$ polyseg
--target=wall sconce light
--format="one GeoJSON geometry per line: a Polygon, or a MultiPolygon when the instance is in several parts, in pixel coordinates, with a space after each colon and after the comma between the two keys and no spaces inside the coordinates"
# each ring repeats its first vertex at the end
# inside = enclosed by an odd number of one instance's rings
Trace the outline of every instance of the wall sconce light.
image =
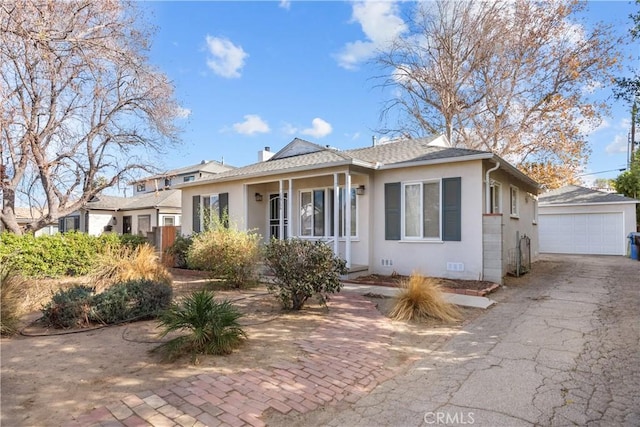
{"type": "Polygon", "coordinates": [[[256,192],[255,194],[255,198],[256,202],[261,202],[263,200],[263,196],[260,193],[256,192]]]}
{"type": "Polygon", "coordinates": [[[356,194],[359,195],[364,195],[365,193],[365,185],[359,185],[356,189],[356,194]]]}

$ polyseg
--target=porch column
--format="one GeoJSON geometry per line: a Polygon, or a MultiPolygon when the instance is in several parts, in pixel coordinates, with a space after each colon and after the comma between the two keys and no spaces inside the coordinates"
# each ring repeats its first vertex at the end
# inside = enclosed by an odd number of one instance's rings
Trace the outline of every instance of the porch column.
{"type": "Polygon", "coordinates": [[[290,178],[288,182],[287,210],[288,219],[288,237],[296,236],[293,230],[293,218],[294,220],[293,211],[293,180],[290,178]]]}
{"type": "Polygon", "coordinates": [[[334,224],[333,231],[334,239],[333,250],[336,257],[339,253],[339,208],[340,210],[339,201],[339,184],[338,173],[334,173],[334,183],[333,187],[334,193],[333,214],[334,224]]]}
{"type": "Polygon", "coordinates": [[[279,181],[279,196],[278,200],[279,220],[279,236],[280,240],[284,240],[284,205],[283,200],[284,196],[283,181],[281,178],[279,181]]]}
{"type": "Polygon", "coordinates": [[[352,202],[351,197],[351,177],[349,173],[345,173],[345,178],[345,218],[345,257],[347,269],[351,267],[351,206],[352,202]]]}

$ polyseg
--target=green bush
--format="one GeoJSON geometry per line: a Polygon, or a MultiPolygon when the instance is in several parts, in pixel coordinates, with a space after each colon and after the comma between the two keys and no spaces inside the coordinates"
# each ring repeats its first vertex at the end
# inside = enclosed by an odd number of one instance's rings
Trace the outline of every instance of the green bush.
{"type": "Polygon", "coordinates": [[[283,308],[288,309],[299,310],[310,297],[316,295],[322,303],[326,303],[327,294],[339,292],[342,286],[340,275],[347,273],[345,261],[335,256],[330,248],[322,242],[312,242],[308,240],[298,239],[278,240],[272,239],[270,243],[265,246],[264,255],[266,265],[274,276],[274,282],[267,285],[269,291],[281,301],[283,308]]]}
{"type": "Polygon", "coordinates": [[[161,334],[161,338],[172,332],[187,330],[188,334],[176,337],[154,349],[163,353],[168,360],[174,360],[185,354],[191,354],[194,359],[200,354],[224,355],[230,353],[246,338],[246,334],[237,321],[243,316],[232,303],[226,300],[216,301],[212,292],[201,290],[186,297],[181,304],[174,304],[160,316],[160,327],[164,328],[161,334]]]}
{"type": "Polygon", "coordinates": [[[91,310],[92,298],[94,295],[94,289],[87,286],[80,285],[66,290],[61,290],[54,294],[51,301],[44,307],[42,311],[45,322],[50,325],[57,328],[65,328],[86,326],[90,323],[89,314],[91,310]]]}
{"type": "Polygon", "coordinates": [[[38,278],[85,275],[90,272],[99,254],[107,248],[120,246],[119,236],[109,233],[96,237],[85,233],[71,232],[62,234],[48,235],[36,237],[31,234],[20,235],[4,232],[0,234],[0,256],[7,256],[11,258],[16,269],[25,277],[34,277],[38,278]]]}
{"type": "Polygon", "coordinates": [[[149,243],[148,239],[144,236],[131,234],[124,234],[118,236],[121,243],[125,246],[135,249],[136,247],[144,245],[149,243]]]}
{"type": "Polygon", "coordinates": [[[236,287],[240,287],[255,281],[257,276],[256,267],[260,257],[259,244],[260,236],[254,233],[242,231],[232,228],[217,226],[195,236],[187,256],[187,263],[190,269],[209,271],[212,277],[222,279],[236,287]]]}
{"type": "Polygon", "coordinates": [[[193,240],[192,236],[182,236],[181,234],[177,234],[176,239],[173,244],[166,249],[166,253],[173,256],[174,262],[175,267],[182,268],[188,268],[187,257],[192,244],[193,240]]]}
{"type": "Polygon", "coordinates": [[[85,327],[93,323],[111,324],[126,321],[157,317],[159,313],[170,305],[172,296],[172,289],[167,283],[159,283],[147,280],[139,280],[117,284],[96,295],[94,287],[78,286],[57,292],[42,311],[45,322],[55,328],[85,327]]]}
{"type": "Polygon", "coordinates": [[[157,282],[149,280],[134,280],[114,285],[108,288],[103,292],[94,296],[92,302],[91,320],[107,324],[111,324],[131,320],[139,320],[158,317],[159,313],[170,305],[172,297],[172,287],[164,282],[157,282]]]}

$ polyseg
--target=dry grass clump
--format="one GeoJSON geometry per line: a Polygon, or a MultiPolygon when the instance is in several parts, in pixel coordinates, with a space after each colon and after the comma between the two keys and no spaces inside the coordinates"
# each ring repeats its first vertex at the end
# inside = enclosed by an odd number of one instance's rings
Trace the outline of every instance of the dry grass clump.
{"type": "Polygon", "coordinates": [[[395,303],[389,315],[392,319],[404,321],[413,320],[420,320],[428,318],[436,318],[448,322],[453,322],[461,319],[460,313],[455,306],[444,299],[443,294],[438,283],[433,278],[429,278],[413,273],[409,279],[401,282],[401,289],[395,298],[395,303]]]}
{"type": "Polygon", "coordinates": [[[123,246],[118,248],[110,248],[100,255],[98,259],[96,269],[91,276],[93,282],[96,288],[96,292],[100,292],[113,284],[137,280],[150,280],[155,282],[171,284],[171,276],[168,270],[161,262],[152,245],[145,244],[132,248],[127,246],[123,246]]]}
{"type": "Polygon", "coordinates": [[[0,331],[1,335],[14,335],[18,330],[20,317],[24,312],[23,304],[26,291],[26,281],[3,260],[0,270],[0,331]]]}

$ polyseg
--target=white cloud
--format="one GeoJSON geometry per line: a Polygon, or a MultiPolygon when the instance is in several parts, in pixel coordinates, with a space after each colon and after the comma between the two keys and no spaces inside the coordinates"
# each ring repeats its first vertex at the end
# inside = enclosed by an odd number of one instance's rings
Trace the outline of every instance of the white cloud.
{"type": "Polygon", "coordinates": [[[207,60],[207,65],[217,74],[223,77],[230,78],[239,78],[241,75],[240,71],[245,66],[245,60],[249,55],[245,52],[241,46],[234,45],[230,40],[223,38],[207,36],[206,37],[207,49],[211,56],[207,60]]]}
{"type": "Polygon", "coordinates": [[[344,68],[349,70],[353,70],[357,68],[358,64],[371,58],[378,49],[383,47],[390,42],[393,38],[406,31],[407,27],[404,21],[398,15],[398,7],[396,1],[359,1],[353,3],[353,10],[351,22],[360,24],[366,39],[347,43],[341,51],[335,55],[339,65],[344,68]]]}
{"type": "Polygon", "coordinates": [[[609,154],[627,153],[628,144],[626,135],[622,134],[617,134],[614,138],[613,142],[607,145],[605,150],[609,154]]]}
{"type": "Polygon", "coordinates": [[[333,130],[331,124],[320,118],[314,118],[312,121],[312,127],[304,129],[300,132],[304,135],[311,136],[317,138],[321,138],[326,136],[330,134],[333,130]]]}
{"type": "Polygon", "coordinates": [[[284,9],[289,10],[291,5],[291,1],[289,0],[280,0],[279,5],[279,7],[284,9]]]}
{"type": "Polygon", "coordinates": [[[269,133],[270,129],[268,123],[259,116],[250,114],[244,116],[245,121],[233,124],[233,130],[240,134],[247,135],[251,135],[259,133],[269,133]]]}
{"type": "Polygon", "coordinates": [[[192,110],[190,109],[178,106],[176,112],[176,116],[179,118],[183,119],[187,118],[192,114],[192,110]]]}
{"type": "Polygon", "coordinates": [[[298,128],[289,123],[285,123],[282,127],[282,132],[287,135],[294,135],[298,133],[298,128]]]}

